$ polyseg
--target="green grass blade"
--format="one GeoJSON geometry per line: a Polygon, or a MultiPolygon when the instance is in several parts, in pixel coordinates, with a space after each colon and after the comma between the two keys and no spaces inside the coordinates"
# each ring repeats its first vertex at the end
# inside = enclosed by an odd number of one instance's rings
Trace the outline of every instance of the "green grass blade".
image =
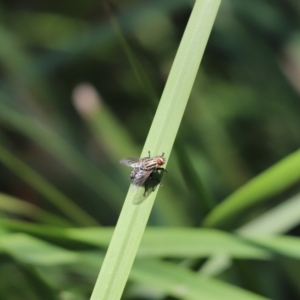
{"type": "Polygon", "coordinates": [[[144,235],[141,245],[138,252],[139,257],[186,257],[194,258],[205,257],[209,257],[215,254],[223,253],[235,258],[244,258],[248,259],[252,258],[261,259],[270,259],[270,254],[266,251],[256,246],[250,245],[238,236],[217,230],[207,229],[179,228],[147,228],[144,235]]]}
{"type": "Polygon", "coordinates": [[[78,258],[78,254],[74,252],[65,249],[40,240],[23,233],[13,234],[9,233],[5,235],[1,235],[0,240],[0,252],[4,252],[8,254],[18,261],[28,264],[32,264],[48,266],[58,265],[72,263],[76,262],[78,258]]]}
{"type": "Polygon", "coordinates": [[[270,197],[283,191],[295,183],[300,179],[300,149],[285,158],[259,175],[254,178],[245,185],[230,195],[207,216],[203,223],[205,226],[214,227],[225,223],[229,219],[247,209],[253,205],[264,201],[270,197]]]}
{"type": "Polygon", "coordinates": [[[155,260],[147,260],[145,261],[137,260],[132,271],[131,278],[138,282],[144,283],[167,293],[177,298],[187,300],[197,300],[201,299],[206,300],[223,300],[227,299],[234,300],[267,300],[267,298],[258,295],[218,280],[196,274],[192,271],[171,263],[155,260]]]}
{"type": "Polygon", "coordinates": [[[9,212],[7,213],[19,215],[45,224],[50,224],[56,226],[70,226],[74,224],[67,220],[46,211],[40,208],[33,204],[2,193],[0,193],[0,211],[9,212]]]}
{"type": "MultiPolygon", "coordinates": [[[[213,24],[220,2],[219,0],[213,1],[209,0],[203,1],[198,0],[194,7],[176,56],[157,111],[143,150],[142,155],[146,156],[149,149],[155,155],[165,152],[166,156],[169,156],[187,103],[192,86],[213,24]]],[[[91,299],[94,300],[115,300],[120,299],[127,280],[147,222],[158,188],[140,205],[131,204],[137,200],[142,191],[133,192],[132,186],[127,195],[118,223],[98,278],[91,299]]]]}
{"type": "MultiPolygon", "coordinates": [[[[260,296],[216,279],[207,278],[177,265],[170,263],[152,259],[150,260],[137,260],[134,265],[130,278],[135,281],[152,286],[159,289],[165,293],[188,300],[209,299],[225,299],[262,300],[266,298],[260,296]]],[[[49,274],[49,267],[52,268],[56,266],[75,267],[81,265],[80,272],[87,270],[94,272],[102,259],[102,255],[98,253],[96,255],[92,252],[81,252],[79,253],[56,246],[25,234],[8,234],[0,236],[0,251],[9,255],[17,261],[23,264],[42,268],[49,274]]]]}
{"type": "Polygon", "coordinates": [[[298,194],[291,198],[287,200],[266,212],[260,216],[252,220],[238,229],[237,232],[243,235],[253,234],[266,235],[270,236],[271,235],[283,234],[289,231],[299,225],[300,221],[300,195],[298,194]]]}
{"type": "MultiPolygon", "coordinates": [[[[271,257],[269,252],[257,246],[250,244],[239,236],[217,230],[207,229],[194,229],[183,227],[178,228],[147,228],[144,234],[138,253],[138,257],[149,258],[157,257],[192,258],[207,258],[216,253],[221,254],[225,254],[233,258],[256,259],[269,260],[271,257]]],[[[50,237],[59,240],[63,240],[69,243],[76,242],[86,246],[91,245],[102,248],[107,248],[111,239],[113,232],[113,228],[63,228],[44,226],[13,220],[0,219],[0,226],[6,229],[13,231],[26,233],[46,239],[50,237]]]]}
{"type": "Polygon", "coordinates": [[[246,238],[255,243],[256,244],[263,247],[264,248],[280,255],[292,258],[299,260],[300,256],[299,247],[300,249],[300,238],[288,236],[274,236],[276,237],[260,235],[256,236],[246,238]]]}

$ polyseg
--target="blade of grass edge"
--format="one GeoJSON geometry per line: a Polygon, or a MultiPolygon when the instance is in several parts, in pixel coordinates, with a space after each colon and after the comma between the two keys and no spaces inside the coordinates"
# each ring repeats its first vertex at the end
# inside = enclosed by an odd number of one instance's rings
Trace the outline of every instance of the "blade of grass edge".
{"type": "MultiPolygon", "coordinates": [[[[178,50],[167,82],[158,108],[145,144],[142,154],[146,157],[149,149],[153,155],[165,152],[166,156],[169,156],[187,103],[192,86],[194,82],[203,53],[220,4],[220,0],[198,0],[195,4],[183,37],[178,50]]],[[[133,205],[134,200],[136,200],[140,193],[133,193],[132,187],[130,187],[115,230],[91,297],[90,300],[115,300],[120,299],[127,280],[153,205],[158,188],[141,205],[133,205]]]]}

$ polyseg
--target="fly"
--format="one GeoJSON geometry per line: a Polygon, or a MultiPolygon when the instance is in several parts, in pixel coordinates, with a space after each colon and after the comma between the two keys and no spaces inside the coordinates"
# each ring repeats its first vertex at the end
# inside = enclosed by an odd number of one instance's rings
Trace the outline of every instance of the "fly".
{"type": "MultiPolygon", "coordinates": [[[[155,157],[151,158],[150,155],[150,150],[149,153],[149,157],[141,158],[125,158],[121,160],[120,161],[121,164],[134,168],[130,174],[130,179],[132,179],[132,184],[137,187],[140,186],[144,185],[147,179],[151,177],[153,172],[158,170],[162,170],[166,172],[167,172],[164,168],[160,167],[165,163],[164,153],[155,157]]],[[[146,191],[146,185],[144,195],[145,197],[146,191]]],[[[155,179],[159,182],[160,182],[156,177],[155,179]]]]}

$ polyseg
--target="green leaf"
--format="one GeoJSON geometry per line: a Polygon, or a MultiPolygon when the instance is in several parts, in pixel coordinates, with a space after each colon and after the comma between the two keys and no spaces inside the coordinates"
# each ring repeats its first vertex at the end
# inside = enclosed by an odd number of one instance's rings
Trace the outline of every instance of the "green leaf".
{"type": "MultiPolygon", "coordinates": [[[[220,2],[219,0],[213,1],[208,0],[202,1],[198,0],[194,7],[177,53],[164,90],[141,155],[143,157],[147,156],[149,150],[154,156],[164,152],[167,158],[170,156],[171,151],[197,72],[220,2]]],[[[134,192],[132,185],[128,193],[117,225],[93,292],[91,300],[115,300],[120,299],[141,240],[148,219],[157,193],[159,189],[158,188],[145,199],[141,205],[133,205],[133,203],[139,203],[143,192],[141,188],[134,192]]]]}
{"type": "Polygon", "coordinates": [[[269,210],[258,217],[252,220],[238,229],[237,232],[243,235],[255,234],[264,235],[268,235],[281,234],[287,232],[297,226],[300,222],[300,198],[298,193],[297,195],[281,203],[275,207],[269,210]]]}
{"type": "Polygon", "coordinates": [[[270,255],[268,252],[246,242],[238,236],[224,232],[216,230],[181,228],[173,228],[161,229],[147,228],[140,247],[138,253],[139,256],[176,257],[208,257],[217,254],[227,254],[230,256],[237,258],[242,258],[269,259],[270,255]]]}
{"type": "Polygon", "coordinates": [[[267,236],[261,235],[263,236],[247,237],[250,241],[253,241],[256,245],[260,245],[261,246],[265,249],[284,256],[297,259],[300,259],[300,238],[293,237],[287,236],[279,236],[273,237],[267,236]]]}
{"type": "Polygon", "coordinates": [[[217,280],[202,276],[184,268],[170,263],[153,260],[144,261],[138,260],[135,263],[130,277],[138,282],[145,283],[163,291],[166,293],[184,300],[197,300],[201,299],[206,300],[253,300],[259,300],[268,299],[217,280]]]}
{"type": "Polygon", "coordinates": [[[233,193],[214,209],[206,218],[203,223],[203,225],[210,227],[220,226],[235,215],[239,214],[255,204],[264,202],[270,197],[275,195],[283,191],[292,185],[300,179],[300,149],[285,158],[270,168],[254,178],[245,185],[233,193]]]}
{"type": "MultiPolygon", "coordinates": [[[[177,228],[146,228],[138,253],[139,257],[189,257],[208,257],[217,254],[225,254],[235,258],[262,259],[270,259],[270,253],[258,246],[250,244],[243,238],[236,235],[217,230],[207,229],[177,228]]],[[[0,219],[0,225],[7,229],[20,231],[46,238],[49,237],[61,239],[65,241],[74,241],[83,243],[85,245],[90,245],[107,248],[111,239],[114,229],[112,228],[58,228],[47,226],[36,225],[23,222],[0,219]]]]}
{"type": "Polygon", "coordinates": [[[3,211],[18,215],[27,217],[37,221],[54,225],[70,226],[72,223],[56,215],[50,213],[30,203],[23,201],[11,196],[4,194],[0,193],[0,211],[3,211]]]}
{"type": "Polygon", "coordinates": [[[44,266],[49,266],[56,265],[73,263],[77,261],[78,255],[74,252],[69,251],[64,249],[45,242],[38,239],[30,236],[26,234],[2,234],[0,237],[0,250],[8,254],[17,260],[23,263],[44,266]]]}

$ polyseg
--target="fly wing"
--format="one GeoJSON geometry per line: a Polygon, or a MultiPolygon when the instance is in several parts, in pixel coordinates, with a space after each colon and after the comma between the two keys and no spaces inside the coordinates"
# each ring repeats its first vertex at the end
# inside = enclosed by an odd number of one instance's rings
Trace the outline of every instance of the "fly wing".
{"type": "Polygon", "coordinates": [[[134,184],[132,185],[138,186],[142,186],[145,182],[152,172],[152,170],[148,171],[147,171],[140,169],[136,174],[134,178],[132,183],[134,184]]]}
{"type": "Polygon", "coordinates": [[[139,167],[140,163],[140,158],[124,158],[119,161],[119,162],[124,165],[134,168],[135,168],[139,167]]]}

